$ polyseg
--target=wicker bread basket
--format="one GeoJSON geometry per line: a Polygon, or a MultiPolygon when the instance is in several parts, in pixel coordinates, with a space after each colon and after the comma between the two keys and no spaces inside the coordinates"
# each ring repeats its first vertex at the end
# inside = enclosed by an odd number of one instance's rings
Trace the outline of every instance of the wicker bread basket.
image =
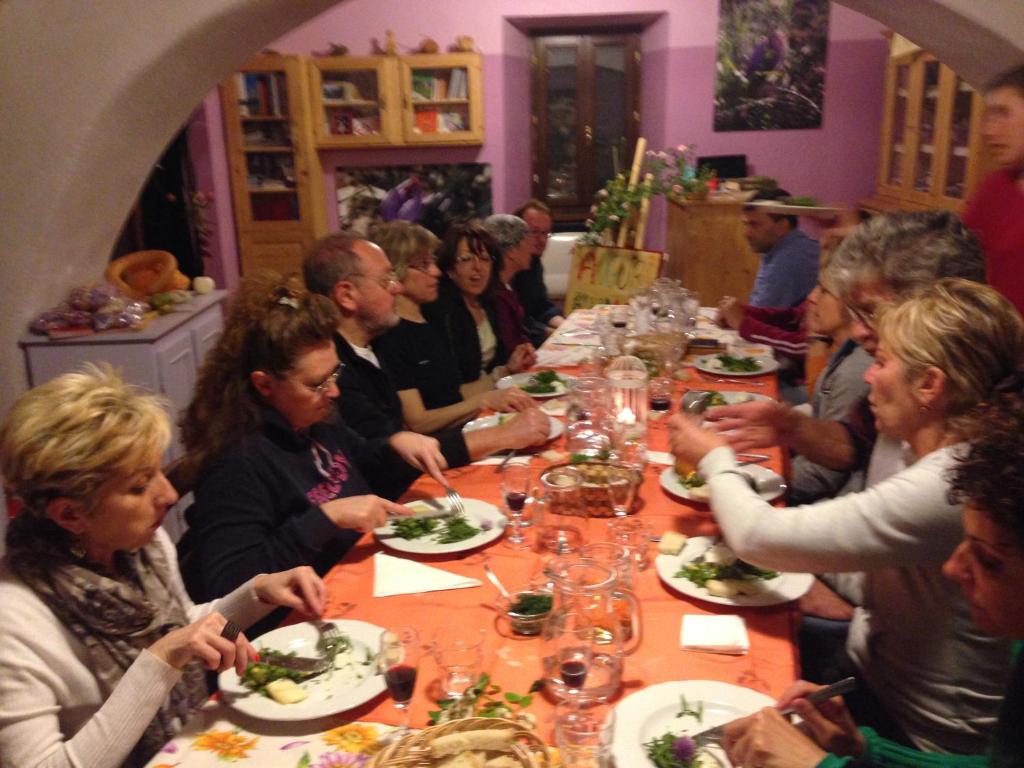
{"type": "MultiPolygon", "coordinates": [[[[377,753],[369,764],[370,768],[431,768],[442,761],[431,756],[430,744],[438,737],[466,731],[501,729],[514,731],[513,751],[502,753],[518,761],[523,768],[547,768],[551,765],[546,744],[533,732],[510,720],[495,718],[471,717],[442,723],[408,735],[377,753]]],[[[493,757],[499,753],[490,753],[493,757]]]]}
{"type": "MultiPolygon", "coordinates": [[[[614,513],[607,487],[607,468],[611,465],[607,462],[593,460],[571,463],[556,464],[547,468],[543,474],[562,467],[571,467],[579,471],[584,476],[584,483],[581,490],[581,509],[553,500],[550,510],[553,514],[583,516],[598,518],[613,517],[614,513]]],[[[639,493],[634,493],[633,502],[630,512],[635,512],[639,503],[639,493]]],[[[642,474],[634,469],[634,484],[638,487],[642,481],[642,474]]]]}

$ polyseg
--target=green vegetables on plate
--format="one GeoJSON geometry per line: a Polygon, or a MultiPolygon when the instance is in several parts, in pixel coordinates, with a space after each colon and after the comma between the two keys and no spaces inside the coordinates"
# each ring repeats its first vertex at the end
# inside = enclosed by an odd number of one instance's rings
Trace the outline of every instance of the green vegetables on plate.
{"type": "Polygon", "coordinates": [[[561,378],[557,372],[553,370],[544,370],[532,375],[525,385],[521,387],[523,391],[532,394],[551,394],[557,392],[559,388],[555,385],[561,384],[563,389],[565,388],[565,380],[561,378]]]}
{"type": "Polygon", "coordinates": [[[737,559],[732,564],[710,563],[699,559],[687,563],[675,574],[675,578],[685,578],[700,587],[706,587],[708,581],[715,580],[722,581],[726,580],[753,581],[773,579],[779,576],[778,572],[758,568],[742,560],[737,559]]]}
{"type": "Polygon", "coordinates": [[[733,372],[759,372],[762,368],[761,362],[752,357],[737,357],[727,354],[720,354],[716,356],[721,365],[722,370],[733,372]]]}
{"type": "Polygon", "coordinates": [[[413,540],[432,535],[440,545],[460,542],[471,538],[481,532],[481,529],[471,525],[463,515],[453,513],[447,515],[435,517],[400,517],[392,518],[390,522],[392,529],[397,537],[407,540],[413,540]]]}

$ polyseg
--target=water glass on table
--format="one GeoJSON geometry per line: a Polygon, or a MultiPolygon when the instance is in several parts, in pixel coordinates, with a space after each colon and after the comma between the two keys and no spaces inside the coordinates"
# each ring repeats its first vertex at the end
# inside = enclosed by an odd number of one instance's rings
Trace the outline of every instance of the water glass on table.
{"type": "Polygon", "coordinates": [[[513,549],[525,549],[527,546],[525,537],[522,532],[522,520],[527,500],[529,496],[532,474],[528,459],[524,461],[511,460],[502,470],[501,477],[502,492],[509,523],[506,539],[506,545],[513,549]]]}
{"type": "Polygon", "coordinates": [[[624,546],[630,551],[637,569],[642,571],[649,567],[650,562],[649,558],[650,538],[652,531],[648,523],[637,517],[624,517],[610,520],[607,525],[607,536],[608,540],[624,546]]]}
{"type": "Polygon", "coordinates": [[[409,729],[409,716],[408,707],[414,692],[418,666],[422,651],[419,635],[416,629],[406,626],[401,626],[387,629],[381,635],[377,661],[379,671],[383,674],[387,688],[395,706],[403,715],[403,720],[394,738],[401,738],[409,729]]]}
{"type": "Polygon", "coordinates": [[[433,649],[439,672],[441,688],[446,698],[461,698],[476,682],[480,675],[482,668],[483,646],[486,633],[484,629],[470,629],[460,626],[447,626],[437,630],[434,636],[433,649]]]}
{"type": "Polygon", "coordinates": [[[639,484],[638,471],[632,467],[620,464],[609,464],[606,473],[606,485],[610,504],[615,517],[624,517],[630,514],[635,498],[637,488],[639,484]]]}
{"type": "Polygon", "coordinates": [[[587,702],[565,701],[559,703],[555,709],[554,732],[562,763],[565,768],[610,768],[612,764],[612,741],[614,729],[615,715],[613,706],[603,702],[587,702]]]}
{"type": "Polygon", "coordinates": [[[544,631],[546,646],[544,659],[545,677],[553,687],[553,693],[560,698],[580,699],[593,661],[595,637],[595,627],[584,614],[572,611],[550,617],[544,631]]]}
{"type": "Polygon", "coordinates": [[[533,505],[533,515],[535,519],[539,548],[553,553],[562,554],[576,551],[583,542],[583,534],[580,526],[574,523],[581,517],[586,518],[586,511],[581,495],[583,477],[577,469],[569,466],[550,468],[540,476],[541,490],[540,498],[536,498],[533,505]]]}

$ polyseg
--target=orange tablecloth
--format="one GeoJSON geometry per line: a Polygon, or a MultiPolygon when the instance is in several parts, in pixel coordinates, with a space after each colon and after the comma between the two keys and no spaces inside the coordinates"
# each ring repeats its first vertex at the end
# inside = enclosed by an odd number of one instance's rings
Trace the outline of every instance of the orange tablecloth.
{"type": "MultiPolygon", "coordinates": [[[[797,610],[794,604],[757,608],[738,608],[691,600],[662,585],[653,567],[639,574],[634,588],[642,605],[643,640],[636,652],[625,658],[622,696],[654,683],[684,679],[708,679],[734,683],[777,697],[798,675],[794,638],[797,610]],[[738,614],[745,618],[752,648],[746,656],[728,656],[681,650],[680,627],[683,614],[738,614]]],[[[484,581],[484,587],[379,598],[373,598],[373,555],[383,547],[368,535],[326,576],[329,598],[325,618],[355,618],[382,626],[413,625],[428,642],[436,627],[452,624],[488,628],[484,667],[504,690],[525,694],[531,683],[541,676],[542,639],[511,635],[492,607],[498,593],[484,578],[482,564],[487,560],[506,586],[522,585],[539,569],[544,557],[533,550],[513,551],[501,539],[482,549],[450,555],[422,556],[394,553],[484,581]]],[[[647,467],[640,493],[642,508],[637,513],[650,523],[655,534],[674,529],[689,535],[717,534],[717,527],[705,506],[688,504],[670,497],[660,488],[658,477],[664,466],[653,464],[647,467]]],[[[494,465],[465,467],[446,473],[462,496],[501,505],[500,477],[494,465]]],[[[422,726],[440,694],[437,667],[429,655],[421,664],[420,677],[411,707],[412,725],[422,726]]],[[[694,370],[689,381],[677,384],[674,408],[685,387],[745,391],[777,396],[775,376],[758,376],[737,384],[709,382],[694,370]]],[[[385,695],[344,714],[344,719],[392,723],[400,722],[389,698],[385,695]]],[[[667,450],[667,429],[663,419],[649,426],[648,443],[652,450],[667,450]]],[[[422,477],[410,490],[407,499],[442,495],[437,483],[422,477]]],[[[543,696],[536,696],[530,709],[544,723],[553,705],[543,696]]],[[[589,520],[588,540],[604,540],[605,521],[589,520]]],[[[766,466],[782,471],[782,457],[776,448],[766,466]]],[[[546,465],[536,456],[531,463],[537,473],[546,465]]]]}

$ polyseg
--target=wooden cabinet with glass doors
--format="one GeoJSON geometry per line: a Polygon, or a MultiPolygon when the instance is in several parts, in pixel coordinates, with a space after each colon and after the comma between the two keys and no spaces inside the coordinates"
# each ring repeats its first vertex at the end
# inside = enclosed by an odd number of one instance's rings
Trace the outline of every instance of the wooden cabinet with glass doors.
{"type": "Polygon", "coordinates": [[[913,49],[891,57],[888,66],[878,185],[875,196],[861,202],[861,208],[871,211],[947,208],[958,211],[972,190],[988,170],[981,134],[982,98],[954,72],[924,50],[913,49]]]}
{"type": "Polygon", "coordinates": [[[483,115],[481,57],[475,53],[417,54],[405,56],[331,57],[315,58],[310,61],[309,71],[317,145],[327,148],[374,146],[482,144],[483,140],[483,115]]]}
{"type": "Polygon", "coordinates": [[[299,269],[303,255],[314,240],[326,232],[326,217],[320,168],[312,142],[308,104],[301,60],[296,56],[260,55],[220,85],[242,274],[265,268],[288,272],[299,269]]]}

